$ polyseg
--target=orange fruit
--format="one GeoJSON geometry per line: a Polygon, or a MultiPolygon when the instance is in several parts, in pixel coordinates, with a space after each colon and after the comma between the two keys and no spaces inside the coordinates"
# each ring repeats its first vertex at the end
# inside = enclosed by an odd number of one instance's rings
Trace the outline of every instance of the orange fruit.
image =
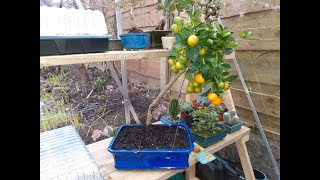
{"type": "Polygon", "coordinates": [[[224,82],[224,90],[228,90],[230,88],[230,84],[228,82],[224,82]]]}
{"type": "Polygon", "coordinates": [[[172,66],[175,64],[174,61],[175,60],[169,59],[168,62],[169,65],[172,66]]]}
{"type": "Polygon", "coordinates": [[[220,105],[222,101],[222,100],[219,96],[215,101],[211,101],[212,104],[215,105],[220,105]]]}
{"type": "Polygon", "coordinates": [[[201,55],[202,56],[206,54],[206,49],[205,48],[201,48],[199,51],[199,55],[201,55]]]}
{"type": "Polygon", "coordinates": [[[187,44],[192,47],[198,44],[199,43],[199,39],[196,35],[193,35],[189,36],[189,37],[187,41],[187,44]]]}
{"type": "Polygon", "coordinates": [[[225,84],[223,84],[225,83],[221,81],[218,85],[219,90],[220,89],[223,89],[225,84]]]}
{"type": "Polygon", "coordinates": [[[179,62],[176,62],[175,66],[177,70],[181,70],[185,68],[184,64],[179,62]]]}
{"type": "Polygon", "coordinates": [[[188,86],[187,90],[189,93],[193,93],[194,91],[194,87],[192,86],[188,86]]]}
{"type": "Polygon", "coordinates": [[[175,24],[174,23],[171,27],[172,32],[174,33],[178,33],[180,31],[177,25],[175,24]]]}
{"type": "Polygon", "coordinates": [[[194,78],[197,83],[201,84],[205,82],[205,79],[203,78],[201,73],[199,73],[195,75],[195,78],[194,78]]]}
{"type": "Polygon", "coordinates": [[[202,88],[200,87],[195,87],[194,90],[195,93],[198,93],[202,92],[202,88]]]}
{"type": "Polygon", "coordinates": [[[215,101],[218,97],[216,93],[212,92],[211,92],[207,95],[207,99],[210,101],[215,101]]]}

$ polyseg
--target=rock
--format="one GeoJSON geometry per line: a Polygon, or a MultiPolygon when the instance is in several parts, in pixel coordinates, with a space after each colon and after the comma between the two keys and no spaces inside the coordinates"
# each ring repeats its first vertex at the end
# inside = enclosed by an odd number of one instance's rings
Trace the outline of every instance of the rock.
{"type": "Polygon", "coordinates": [[[107,90],[112,89],[114,89],[114,86],[112,85],[107,85],[106,88],[107,90]]]}

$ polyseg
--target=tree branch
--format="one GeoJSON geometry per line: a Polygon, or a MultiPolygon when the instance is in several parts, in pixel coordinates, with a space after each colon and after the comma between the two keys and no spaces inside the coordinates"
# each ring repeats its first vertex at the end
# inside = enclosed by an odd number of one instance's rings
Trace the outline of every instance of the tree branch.
{"type": "Polygon", "coordinates": [[[182,70],[177,74],[175,78],[169,81],[169,82],[164,88],[153,101],[149,106],[148,110],[147,115],[146,125],[149,126],[151,123],[152,116],[151,111],[152,107],[156,105],[166,93],[176,81],[184,72],[186,72],[187,69],[183,69],[185,70],[182,70]]]}

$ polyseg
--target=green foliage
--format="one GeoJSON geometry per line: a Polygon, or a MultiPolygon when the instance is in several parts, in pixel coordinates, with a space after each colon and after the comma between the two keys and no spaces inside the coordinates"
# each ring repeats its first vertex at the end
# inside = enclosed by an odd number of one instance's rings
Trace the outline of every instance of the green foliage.
{"type": "Polygon", "coordinates": [[[202,94],[198,94],[196,100],[197,98],[197,103],[201,105],[201,106],[205,106],[206,105],[207,106],[211,104],[212,103],[208,100],[206,96],[202,96],[202,94]]]}
{"type": "Polygon", "coordinates": [[[169,114],[173,121],[177,121],[178,119],[178,117],[177,117],[180,112],[180,105],[177,99],[171,99],[169,103],[169,107],[168,110],[169,114]]]}
{"type": "Polygon", "coordinates": [[[97,80],[93,80],[95,81],[93,82],[95,90],[98,91],[104,90],[104,88],[106,84],[106,80],[100,79],[95,79],[97,80]]]}
{"type": "Polygon", "coordinates": [[[194,108],[191,103],[187,102],[183,102],[180,106],[182,112],[186,112],[191,113],[194,111],[194,108]]]}
{"type": "Polygon", "coordinates": [[[219,118],[219,115],[212,106],[208,106],[210,107],[202,107],[195,110],[192,114],[192,116],[194,120],[194,126],[190,129],[195,133],[205,138],[207,138],[216,134],[222,131],[222,128],[221,128],[217,126],[219,118]]]}

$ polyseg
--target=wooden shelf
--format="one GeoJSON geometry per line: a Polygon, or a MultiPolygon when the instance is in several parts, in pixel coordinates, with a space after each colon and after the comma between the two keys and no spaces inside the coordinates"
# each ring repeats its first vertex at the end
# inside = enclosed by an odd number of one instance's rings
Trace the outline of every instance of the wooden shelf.
{"type": "Polygon", "coordinates": [[[47,56],[40,56],[40,67],[50,66],[63,65],[78,64],[89,63],[98,62],[111,61],[122,60],[143,59],[166,57],[168,56],[170,51],[165,49],[150,49],[152,50],[148,50],[126,51],[110,51],[103,53],[78,54],[67,55],[47,56]]]}
{"type": "MultiPolygon", "coordinates": [[[[114,160],[112,154],[107,151],[107,148],[112,139],[113,138],[109,138],[92,144],[87,145],[88,150],[92,155],[98,165],[100,171],[104,178],[109,180],[112,179],[134,179],[145,180],[149,179],[156,180],[166,179],[180,172],[184,171],[183,169],[179,170],[150,170],[142,171],[144,170],[136,171],[124,171],[116,170],[114,166],[114,160]]],[[[206,148],[207,152],[214,153],[220,150],[229,145],[237,142],[238,141],[244,141],[244,142],[249,140],[250,129],[246,127],[242,126],[242,128],[238,131],[228,135],[222,140],[206,148]]],[[[197,161],[191,154],[189,157],[189,164],[191,168],[197,161]]],[[[154,124],[161,124],[161,122],[157,122],[154,124]]],[[[193,176],[189,179],[191,179],[195,176],[193,176]]]]}

